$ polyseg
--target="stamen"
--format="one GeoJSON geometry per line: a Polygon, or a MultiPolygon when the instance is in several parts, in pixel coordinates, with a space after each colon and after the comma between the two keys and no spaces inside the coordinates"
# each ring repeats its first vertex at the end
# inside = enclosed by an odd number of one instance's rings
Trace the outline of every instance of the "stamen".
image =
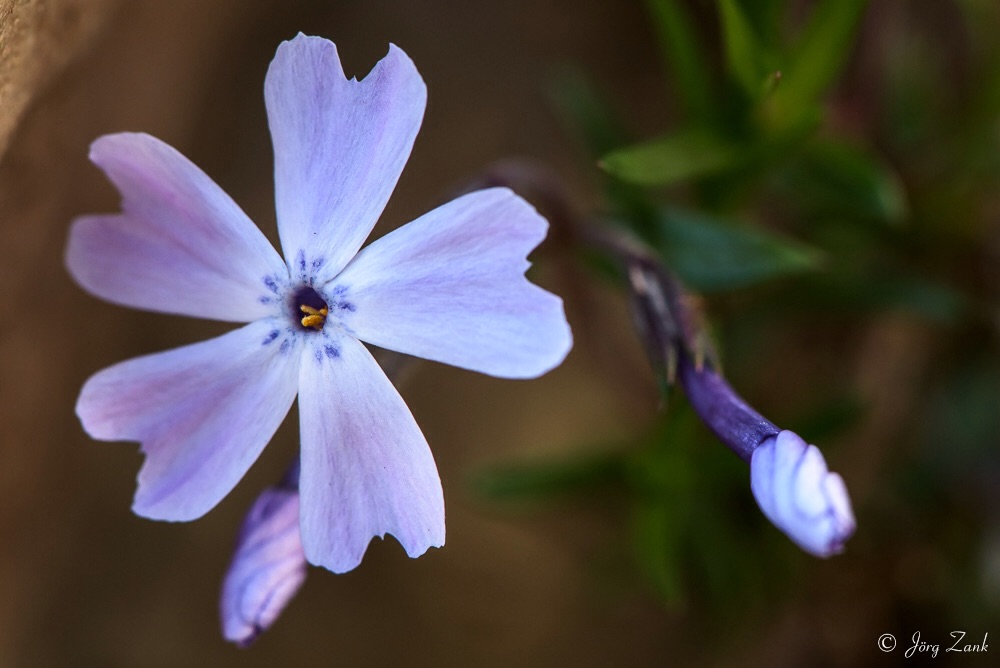
{"type": "Polygon", "coordinates": [[[323,331],[329,312],[328,304],[325,299],[311,287],[303,285],[292,295],[289,302],[290,314],[293,322],[297,321],[303,331],[323,331]]]}
{"type": "Polygon", "coordinates": [[[300,304],[300,311],[309,315],[320,315],[324,316],[328,315],[328,308],[324,307],[319,309],[313,307],[305,304],[300,304]]]}
{"type": "Polygon", "coordinates": [[[299,306],[301,313],[307,314],[299,321],[304,328],[311,328],[318,331],[323,328],[328,311],[327,307],[317,309],[305,304],[299,306]]]}

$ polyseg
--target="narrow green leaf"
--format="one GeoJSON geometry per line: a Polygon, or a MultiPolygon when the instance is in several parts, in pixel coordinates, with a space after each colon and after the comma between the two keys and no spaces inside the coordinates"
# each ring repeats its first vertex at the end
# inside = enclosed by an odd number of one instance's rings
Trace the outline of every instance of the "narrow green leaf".
{"type": "Polygon", "coordinates": [[[698,33],[685,12],[676,0],[647,0],[646,4],[653,18],[653,24],[657,31],[665,65],[674,78],[676,98],[681,101],[686,117],[690,119],[704,119],[713,112],[711,72],[703,45],[699,43],[698,33]]]}
{"type": "MultiPolygon", "coordinates": [[[[584,148],[595,161],[612,150],[629,143],[631,139],[607,102],[587,75],[576,67],[567,65],[557,69],[550,75],[547,90],[550,102],[559,116],[564,120],[571,134],[580,138],[584,148]]],[[[656,212],[645,191],[636,185],[615,179],[607,179],[607,197],[616,213],[629,222],[632,230],[644,237],[648,236],[656,216],[656,212]]]]}
{"type": "Polygon", "coordinates": [[[667,264],[677,272],[688,285],[700,292],[716,292],[746,287],[784,276],[816,268],[821,258],[821,252],[804,244],[761,229],[741,224],[731,223],[693,212],[672,208],[663,212],[659,222],[659,248],[667,264]]]}
{"type": "Polygon", "coordinates": [[[761,91],[765,76],[760,45],[751,25],[739,4],[736,0],[718,0],[723,39],[725,48],[727,65],[731,75],[751,98],[755,98],[761,91]]]}
{"type": "Polygon", "coordinates": [[[759,42],[764,49],[771,50],[776,48],[780,45],[788,11],[787,0],[742,0],[741,7],[759,42]]]}
{"type": "Polygon", "coordinates": [[[852,48],[861,16],[868,0],[822,0],[815,9],[795,48],[787,59],[788,65],[782,73],[782,78],[774,97],[774,107],[778,112],[779,120],[791,120],[810,110],[837,77],[852,48]]]}
{"type": "Polygon", "coordinates": [[[789,194],[813,215],[850,217],[896,224],[902,223],[908,214],[907,197],[900,180],[894,171],[874,156],[846,143],[816,142],[806,148],[799,159],[793,161],[782,178],[789,194]]]}
{"type": "Polygon", "coordinates": [[[697,178],[722,170],[735,164],[741,154],[734,146],[707,128],[694,127],[660,139],[614,151],[603,158],[600,164],[609,173],[628,182],[643,185],[665,185],[697,178]]]}

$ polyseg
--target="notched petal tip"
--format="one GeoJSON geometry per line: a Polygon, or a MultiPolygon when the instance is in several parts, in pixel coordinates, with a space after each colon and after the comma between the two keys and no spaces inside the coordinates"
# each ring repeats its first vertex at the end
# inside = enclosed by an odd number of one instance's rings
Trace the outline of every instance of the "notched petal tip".
{"type": "Polygon", "coordinates": [[[402,538],[389,531],[371,536],[368,541],[355,550],[349,550],[344,547],[334,550],[318,545],[314,545],[307,539],[303,541],[305,558],[309,564],[323,568],[337,575],[348,573],[360,566],[369,547],[376,541],[385,541],[391,538],[402,547],[407,556],[412,559],[420,558],[432,549],[444,547],[445,541],[444,535],[445,531],[442,525],[439,535],[418,540],[402,538]]]}
{"type": "Polygon", "coordinates": [[[787,430],[765,440],[753,453],[751,461],[751,488],[760,508],[770,521],[804,550],[820,558],[826,558],[842,552],[846,541],[853,535],[856,524],[849,496],[842,479],[838,474],[829,472],[824,458],[816,446],[807,444],[797,435],[787,430]]]}
{"type": "Polygon", "coordinates": [[[73,223],[65,259],[70,274],[87,292],[113,303],[141,309],[235,322],[249,322],[270,315],[274,309],[261,301],[261,277],[284,271],[284,263],[267,240],[241,209],[208,175],[167,143],[143,133],[120,133],[101,136],[91,144],[89,157],[121,194],[121,213],[82,216],[73,223]]]}
{"type": "Polygon", "coordinates": [[[363,344],[345,336],[337,360],[301,365],[299,404],[302,439],[300,488],[302,496],[302,538],[307,561],[340,574],[358,566],[373,538],[392,535],[412,558],[425,552],[429,547],[443,545],[445,534],[444,496],[436,465],[426,441],[405,403],[363,344]]]}
{"type": "Polygon", "coordinates": [[[375,241],[357,255],[338,280],[350,286],[357,312],[352,314],[350,324],[358,338],[377,346],[502,378],[536,378],[561,364],[573,345],[562,299],[527,280],[528,256],[544,239],[549,224],[531,205],[506,188],[492,188],[469,193],[447,203],[375,241]]]}
{"type": "Polygon", "coordinates": [[[255,461],[288,412],[297,393],[298,367],[278,347],[260,345],[274,324],[265,319],[207,341],[121,362],[95,374],[85,384],[77,404],[77,412],[86,431],[99,440],[140,442],[145,458],[140,471],[133,510],[140,515],[158,520],[185,521],[201,517],[226,496],[255,461]]]}
{"type": "Polygon", "coordinates": [[[346,78],[335,44],[326,39],[301,35],[280,45],[265,77],[265,98],[275,157],[275,189],[279,235],[287,259],[296,258],[301,253],[323,261],[313,277],[318,285],[334,278],[363,244],[386,204],[413,146],[426,107],[426,87],[413,62],[397,47],[390,50],[361,80],[346,78]]]}
{"type": "MultiPolygon", "coordinates": [[[[340,59],[336,43],[324,37],[304,34],[300,31],[295,37],[284,41],[279,44],[274,61],[282,62],[278,58],[296,58],[303,57],[308,52],[314,52],[310,55],[317,55],[321,54],[333,58],[325,63],[330,66],[335,60],[337,66],[333,69],[346,79],[340,59]]],[[[390,42],[385,56],[377,62],[375,66],[360,79],[354,78],[358,82],[363,82],[365,78],[378,71],[380,66],[384,64],[391,64],[404,67],[413,72],[410,72],[421,85],[425,84],[412,60],[404,50],[394,43],[390,42]]]]}

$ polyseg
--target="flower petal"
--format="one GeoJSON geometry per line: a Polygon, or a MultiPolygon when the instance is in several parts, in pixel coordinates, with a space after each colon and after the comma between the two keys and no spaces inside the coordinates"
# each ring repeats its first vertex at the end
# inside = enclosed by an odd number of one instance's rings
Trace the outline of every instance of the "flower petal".
{"type": "Polygon", "coordinates": [[[368,245],[336,280],[353,309],[343,320],[359,338],[377,346],[509,379],[537,377],[561,363],[573,344],[560,298],[530,283],[523,274],[530,264],[525,256],[544,239],[548,224],[528,203],[504,187],[470,193],[440,207],[368,245]]]}
{"type": "Polygon", "coordinates": [[[132,508],[137,514],[154,519],[181,521],[196,519],[212,508],[235,486],[263,450],[288,411],[296,395],[299,357],[295,340],[278,319],[261,320],[207,341],[122,362],[93,375],[83,387],[76,409],[86,431],[97,440],[140,440],[146,458],[138,477],[138,488],[132,508]]]}
{"type": "Polygon", "coordinates": [[[302,459],[300,479],[302,538],[307,560],[339,574],[358,566],[371,539],[389,533],[396,537],[411,558],[419,556],[429,548],[442,546],[445,536],[443,495],[437,469],[429,448],[410,411],[365,347],[350,336],[313,337],[302,353],[299,405],[302,440],[302,459]]]}
{"type": "Polygon", "coordinates": [[[287,282],[287,269],[270,243],[226,193],[188,159],[164,142],[145,134],[125,133],[101,137],[91,145],[90,159],[104,171],[123,195],[121,215],[84,216],[74,221],[65,258],[70,272],[80,285],[93,294],[114,303],[144,309],[227,321],[246,322],[274,314],[276,282],[287,282]]]}
{"type": "Polygon", "coordinates": [[[275,156],[276,209],[282,246],[292,275],[303,280],[313,274],[320,285],[336,275],[361,247],[385,206],[407,160],[422,120],[426,101],[426,87],[411,60],[398,47],[391,45],[387,54],[362,81],[346,79],[334,44],[326,39],[301,35],[280,45],[266,77],[265,97],[275,156]]]}
{"type": "Polygon", "coordinates": [[[276,486],[265,490],[258,498],[247,515],[241,528],[232,562],[224,579],[220,607],[224,638],[244,648],[249,645],[275,622],[282,611],[298,591],[306,577],[306,563],[302,548],[299,524],[299,496],[296,487],[276,486]]]}
{"type": "Polygon", "coordinates": [[[753,452],[751,462],[751,488],[760,508],[768,519],[804,550],[818,557],[828,557],[843,551],[843,545],[855,531],[855,521],[848,494],[841,477],[837,474],[829,472],[823,454],[813,445],[807,445],[804,440],[792,432],[784,430],[775,437],[769,437],[753,452]]]}

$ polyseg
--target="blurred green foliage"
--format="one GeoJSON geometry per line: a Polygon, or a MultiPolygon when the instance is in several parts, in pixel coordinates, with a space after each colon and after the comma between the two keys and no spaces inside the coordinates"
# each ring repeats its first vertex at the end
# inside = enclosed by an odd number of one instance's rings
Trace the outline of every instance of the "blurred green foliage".
{"type": "MultiPolygon", "coordinates": [[[[604,175],[606,207],[593,218],[626,228],[645,240],[692,289],[709,295],[709,309],[733,385],[773,421],[819,442],[834,470],[843,471],[859,520],[858,534],[832,568],[860,568],[882,588],[867,593],[888,610],[905,609],[906,630],[948,628],[948,620],[984,623],[996,611],[975,589],[989,526],[1000,527],[996,501],[1000,482],[1000,226],[1000,43],[995,40],[1000,4],[979,0],[933,3],[866,3],[862,0],[822,0],[806,3],[777,0],[646,0],[651,31],[660,44],[670,100],[659,136],[637,139],[623,112],[579,71],[564,72],[554,84],[552,100],[604,175]],[[918,576],[955,584],[948,595],[926,597],[885,584],[886,573],[921,563],[918,576]]],[[[634,567],[668,606],[742,618],[791,589],[776,585],[828,567],[801,553],[762,518],[751,498],[746,467],[716,443],[682,402],[673,397],[643,436],[598,455],[541,464],[529,462],[491,471],[478,480],[477,491],[496,501],[591,497],[596,493],[624,496],[634,567]]]]}
{"type": "Polygon", "coordinates": [[[705,293],[729,290],[753,285],[766,280],[815,268],[821,261],[821,253],[808,245],[788,239],[760,227],[735,223],[716,217],[676,207],[664,207],[660,213],[655,231],[654,248],[658,249],[667,263],[684,278],[688,286],[696,291],[705,293]]]}

